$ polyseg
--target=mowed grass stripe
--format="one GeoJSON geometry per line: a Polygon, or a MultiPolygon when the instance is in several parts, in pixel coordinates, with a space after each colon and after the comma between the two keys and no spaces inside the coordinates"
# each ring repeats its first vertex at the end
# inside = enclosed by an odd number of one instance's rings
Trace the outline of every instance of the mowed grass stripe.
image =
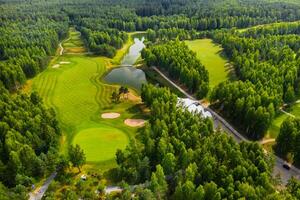
{"type": "Polygon", "coordinates": [[[56,90],[54,99],[54,103],[60,109],[63,122],[69,124],[78,125],[81,121],[88,120],[95,112],[98,108],[97,104],[94,99],[97,89],[95,85],[91,83],[90,78],[95,74],[96,70],[96,64],[87,57],[70,57],[71,62],[75,65],[65,70],[58,80],[59,84],[56,90]]]}
{"type": "Polygon", "coordinates": [[[33,86],[42,96],[45,102],[55,108],[64,136],[61,142],[61,152],[66,154],[68,145],[74,143],[81,134],[86,131],[92,135],[87,134],[85,138],[86,143],[80,144],[83,149],[88,156],[88,160],[99,166],[103,163],[109,162],[110,166],[115,165],[115,153],[117,148],[123,149],[128,143],[129,137],[136,133],[137,129],[127,127],[123,122],[125,118],[135,115],[136,113],[132,112],[128,113],[128,109],[133,107],[136,103],[126,102],[122,102],[119,104],[112,104],[110,98],[113,90],[117,90],[117,86],[108,85],[102,82],[102,77],[111,66],[110,59],[103,57],[93,57],[85,55],[65,55],[54,58],[52,63],[56,63],[60,61],[67,61],[71,63],[63,64],[57,69],[52,69],[50,66],[38,76],[33,79],[33,86]],[[104,112],[117,112],[121,113],[121,118],[110,120],[103,119],[99,116],[104,112]],[[91,131],[94,127],[98,131],[91,131]]]}
{"type": "Polygon", "coordinates": [[[55,74],[50,74],[52,75],[48,75],[47,82],[46,80],[47,87],[45,87],[45,96],[49,96],[51,98],[47,98],[45,102],[47,106],[51,106],[53,105],[51,99],[52,101],[53,90],[54,92],[57,77],[56,76],[55,74]]]}

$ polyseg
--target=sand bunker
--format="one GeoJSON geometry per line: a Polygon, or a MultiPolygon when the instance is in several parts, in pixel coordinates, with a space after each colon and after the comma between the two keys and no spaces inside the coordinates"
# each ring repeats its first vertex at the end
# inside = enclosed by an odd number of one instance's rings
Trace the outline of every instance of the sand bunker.
{"type": "Polygon", "coordinates": [[[70,64],[70,62],[66,61],[61,61],[60,64],[70,64]]]}
{"type": "Polygon", "coordinates": [[[61,66],[58,64],[56,64],[51,67],[53,68],[59,68],[61,66]]]}
{"type": "Polygon", "coordinates": [[[102,118],[107,119],[114,119],[120,117],[120,114],[118,113],[103,113],[101,116],[102,118]]]}
{"type": "Polygon", "coordinates": [[[143,119],[126,119],[124,122],[125,124],[131,127],[140,127],[144,126],[146,121],[143,119]]]}

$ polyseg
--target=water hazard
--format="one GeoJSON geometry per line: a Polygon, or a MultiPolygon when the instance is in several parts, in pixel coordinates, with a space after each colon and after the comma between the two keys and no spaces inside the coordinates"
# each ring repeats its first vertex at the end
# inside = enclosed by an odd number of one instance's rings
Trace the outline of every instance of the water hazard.
{"type": "Polygon", "coordinates": [[[140,39],[134,37],[134,43],[130,48],[128,52],[124,57],[121,63],[121,66],[110,71],[104,78],[105,81],[112,84],[117,84],[127,86],[140,90],[143,84],[147,83],[145,74],[143,71],[132,66],[137,60],[140,56],[142,49],[145,48],[144,41],[144,37],[140,39]]]}

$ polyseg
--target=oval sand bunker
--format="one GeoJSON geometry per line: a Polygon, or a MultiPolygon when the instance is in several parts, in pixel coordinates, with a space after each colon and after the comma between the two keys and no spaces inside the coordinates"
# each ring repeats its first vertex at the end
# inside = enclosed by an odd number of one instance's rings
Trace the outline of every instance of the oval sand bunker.
{"type": "Polygon", "coordinates": [[[102,118],[107,119],[114,119],[120,117],[120,114],[118,113],[103,113],[101,116],[102,118]]]}
{"type": "Polygon", "coordinates": [[[131,127],[140,127],[144,126],[146,121],[143,119],[126,119],[124,122],[125,124],[131,127]]]}

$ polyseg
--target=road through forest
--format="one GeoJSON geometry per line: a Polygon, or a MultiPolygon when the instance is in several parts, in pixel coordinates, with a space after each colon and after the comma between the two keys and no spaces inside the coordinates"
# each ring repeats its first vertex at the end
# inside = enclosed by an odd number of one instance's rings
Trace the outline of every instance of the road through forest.
{"type": "MultiPolygon", "coordinates": [[[[300,176],[300,170],[294,166],[293,167],[292,165],[290,170],[285,169],[282,165],[286,162],[284,160],[275,155],[274,154],[275,159],[275,163],[273,171],[273,176],[280,175],[282,183],[286,185],[288,181],[291,177],[296,177],[298,180],[300,176]]],[[[249,141],[248,139],[241,134],[222,117],[211,109],[202,105],[207,111],[211,112],[212,115],[214,120],[214,124],[217,126],[221,126],[224,131],[229,134],[232,135],[237,142],[245,141],[249,141]]],[[[153,71],[154,70],[166,80],[173,86],[183,93],[186,97],[191,99],[193,100],[197,100],[192,96],[185,91],[165,75],[156,67],[152,67],[153,71]]],[[[267,153],[268,153],[265,149],[263,150],[267,153]]]]}

